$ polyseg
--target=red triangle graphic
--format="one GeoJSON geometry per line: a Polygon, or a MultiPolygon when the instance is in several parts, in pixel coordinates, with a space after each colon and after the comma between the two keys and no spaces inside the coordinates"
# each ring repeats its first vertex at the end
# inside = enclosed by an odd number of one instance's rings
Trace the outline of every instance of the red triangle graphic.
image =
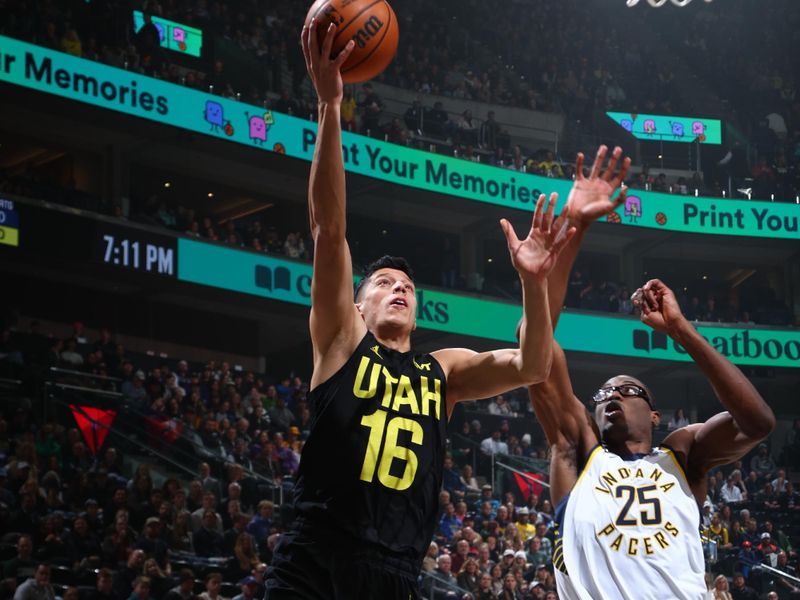
{"type": "Polygon", "coordinates": [[[116,410],[103,409],[87,406],[82,406],[70,405],[71,411],[92,455],[96,456],[103,443],[112,424],[117,414],[116,410]]]}
{"type": "Polygon", "coordinates": [[[541,479],[541,475],[536,473],[528,472],[524,474],[528,476],[526,477],[518,473],[514,473],[514,477],[516,482],[525,501],[528,502],[531,492],[540,497],[543,490],[543,486],[535,481],[541,479]]]}

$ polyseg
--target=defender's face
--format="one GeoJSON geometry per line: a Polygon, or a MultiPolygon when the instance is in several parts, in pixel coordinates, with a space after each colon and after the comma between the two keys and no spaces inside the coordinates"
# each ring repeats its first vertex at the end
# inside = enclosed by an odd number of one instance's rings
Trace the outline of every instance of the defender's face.
{"type": "MultiPolygon", "coordinates": [[[[654,425],[659,423],[659,413],[651,409],[650,404],[643,396],[624,396],[616,389],[608,400],[596,404],[594,410],[595,420],[602,434],[626,428],[631,432],[650,431],[654,425]]],[[[626,385],[633,385],[647,390],[646,386],[639,380],[633,377],[625,375],[620,375],[607,380],[600,389],[626,385]]]]}
{"type": "Polygon", "coordinates": [[[416,328],[416,299],[415,286],[405,273],[399,270],[388,268],[377,270],[371,277],[362,293],[361,301],[357,305],[365,321],[367,328],[371,331],[388,326],[405,330],[409,333],[416,328]]]}

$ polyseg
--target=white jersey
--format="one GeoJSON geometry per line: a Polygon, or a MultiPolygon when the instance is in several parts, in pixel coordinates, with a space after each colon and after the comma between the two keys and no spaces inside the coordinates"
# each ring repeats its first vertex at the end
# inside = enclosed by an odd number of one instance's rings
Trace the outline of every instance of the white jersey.
{"type": "Polygon", "coordinates": [[[556,513],[557,527],[553,558],[559,596],[562,600],[659,600],[665,599],[700,600],[705,596],[704,557],[699,533],[700,511],[681,467],[671,449],[660,447],[645,456],[638,455],[625,459],[599,446],[593,450],[569,495],[560,503],[556,513]]]}

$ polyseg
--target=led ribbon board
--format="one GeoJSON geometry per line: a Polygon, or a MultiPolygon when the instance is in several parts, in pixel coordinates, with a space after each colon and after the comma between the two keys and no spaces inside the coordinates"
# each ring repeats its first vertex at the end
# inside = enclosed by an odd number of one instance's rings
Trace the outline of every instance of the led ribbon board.
{"type": "Polygon", "coordinates": [[[633,113],[607,112],[606,114],[619,125],[638,139],[656,141],[687,143],[699,142],[706,144],[717,145],[721,144],[722,125],[720,120],[702,118],[654,115],[633,113]]]}
{"type": "MultiPolygon", "coordinates": [[[[203,34],[202,30],[179,23],[158,17],[152,15],[152,22],[158,29],[161,47],[183,54],[200,57],[203,44],[203,34]]],[[[137,34],[144,24],[144,16],[141,11],[133,10],[133,32],[137,34]]]]}
{"type": "MultiPolygon", "coordinates": [[[[216,96],[0,36],[0,80],[88,104],[260,149],[311,161],[316,139],[316,123],[216,96]]],[[[342,137],[345,168],[349,172],[397,184],[514,209],[532,211],[539,193],[559,192],[561,206],[568,196],[572,182],[518,172],[417,150],[345,132],[342,137]]],[[[775,203],[688,197],[633,190],[625,204],[609,217],[609,222],[621,225],[697,233],[799,239],[800,205],[792,203],[775,203]]]]}
{"type": "MultiPolygon", "coordinates": [[[[306,306],[310,306],[312,266],[308,264],[270,257],[256,253],[188,239],[180,238],[178,242],[178,280],[306,306]]],[[[647,328],[636,318],[607,315],[564,312],[560,318],[556,332],[557,341],[567,350],[633,357],[690,362],[690,358],[685,351],[666,336],[647,328]]],[[[516,344],[515,331],[521,314],[521,305],[430,290],[417,289],[417,321],[420,328],[486,338],[516,344]]],[[[765,329],[735,326],[703,326],[698,328],[716,349],[736,364],[781,367],[800,367],[800,331],[765,329]]]]}
{"type": "Polygon", "coordinates": [[[15,207],[14,201],[7,199],[0,198],[0,244],[17,247],[19,244],[19,215],[15,207]]]}

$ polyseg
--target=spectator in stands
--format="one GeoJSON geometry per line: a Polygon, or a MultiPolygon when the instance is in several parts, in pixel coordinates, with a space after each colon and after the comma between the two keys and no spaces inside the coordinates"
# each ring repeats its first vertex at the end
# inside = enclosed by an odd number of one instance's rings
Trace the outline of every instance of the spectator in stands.
{"type": "Polygon", "coordinates": [[[514,414],[504,395],[501,394],[495,397],[490,403],[488,409],[490,414],[505,416],[514,416],[514,414]]]}
{"type": "Polygon", "coordinates": [[[233,597],[233,600],[254,600],[256,591],[258,588],[258,582],[252,575],[246,577],[239,582],[241,593],[233,597]]]}
{"type": "Polygon", "coordinates": [[[254,538],[258,546],[262,551],[266,548],[267,540],[273,526],[273,522],[274,504],[268,500],[261,500],[257,506],[257,512],[252,518],[247,526],[247,530],[254,538]]]}
{"type": "Polygon", "coordinates": [[[731,591],[731,595],[734,600],[758,600],[758,594],[754,589],[746,585],[745,576],[740,572],[734,573],[733,582],[733,587],[731,591]]]}
{"type": "Polygon", "coordinates": [[[712,594],[713,600],[734,600],[729,590],[729,584],[726,576],[721,574],[714,579],[712,594]]]}
{"type": "Polygon", "coordinates": [[[483,440],[480,445],[481,451],[487,456],[492,456],[496,454],[504,455],[508,455],[508,445],[501,440],[501,433],[499,429],[494,431],[490,437],[483,440]]]}
{"type": "Polygon", "coordinates": [[[205,591],[199,595],[200,600],[228,600],[221,595],[220,593],[222,581],[222,575],[217,572],[210,572],[205,579],[205,591]]]}
{"type": "Polygon", "coordinates": [[[65,341],[65,347],[60,355],[60,359],[63,364],[69,368],[79,369],[84,363],[84,359],[81,353],[77,349],[77,341],[73,336],[65,341]]]}
{"type": "Polygon", "coordinates": [[[33,544],[32,537],[27,534],[23,534],[18,539],[16,545],[17,552],[15,557],[3,562],[2,567],[2,574],[3,578],[13,578],[17,580],[33,576],[36,569],[37,564],[33,557],[33,544]]]}
{"type": "Polygon", "coordinates": [[[275,400],[275,406],[269,412],[269,419],[275,429],[284,432],[288,432],[289,428],[294,422],[294,415],[286,406],[283,396],[277,396],[275,400]]]}
{"type": "Polygon", "coordinates": [[[206,509],[203,514],[202,521],[202,526],[193,534],[193,545],[198,556],[208,557],[224,555],[223,541],[223,537],[219,530],[220,527],[217,513],[212,509],[206,509]]]}
{"type": "Polygon", "coordinates": [[[147,600],[150,598],[151,586],[151,582],[149,578],[145,576],[141,576],[136,578],[133,585],[133,591],[127,600],[147,600]]]}
{"type": "Polygon", "coordinates": [[[161,569],[169,571],[168,551],[168,547],[162,536],[162,523],[158,517],[153,516],[146,519],[143,534],[137,542],[137,547],[141,549],[145,552],[146,558],[154,558],[161,569]]]}
{"type": "Polygon", "coordinates": [[[194,595],[193,591],[194,585],[194,575],[191,569],[185,568],[180,570],[178,577],[178,585],[173,588],[164,596],[164,600],[194,600],[194,595]]]}
{"type": "Polygon", "coordinates": [[[431,598],[435,600],[442,600],[453,597],[453,593],[457,586],[457,579],[453,576],[451,568],[452,560],[449,554],[441,554],[437,560],[437,567],[433,572],[434,577],[428,577],[424,579],[421,588],[424,597],[431,598]]]}
{"type": "Polygon", "coordinates": [[[216,497],[214,493],[206,491],[202,497],[202,506],[192,513],[192,529],[195,533],[202,528],[206,522],[205,512],[211,511],[215,513],[215,530],[221,535],[223,532],[222,518],[216,511],[216,497]]]}
{"type": "Polygon", "coordinates": [[[444,460],[443,469],[443,478],[442,487],[449,492],[453,498],[463,498],[466,490],[466,486],[461,481],[460,475],[454,467],[452,458],[450,455],[446,455],[444,460]]]}
{"type": "Polygon", "coordinates": [[[481,490],[478,486],[477,480],[473,475],[473,470],[471,464],[466,464],[462,467],[459,479],[459,481],[463,487],[465,494],[479,494],[481,490]]]}
{"type": "Polygon", "coordinates": [[[143,25],[137,33],[134,39],[134,44],[145,66],[145,73],[150,74],[156,73],[161,70],[162,52],[160,44],[160,34],[158,29],[152,21],[152,16],[149,12],[145,11],[143,25]]]}
{"type": "Polygon", "coordinates": [[[50,582],[51,569],[49,564],[45,563],[39,563],[36,568],[34,574],[18,587],[14,595],[14,600],[54,600],[55,596],[53,588],[50,582]]]}
{"type": "Polygon", "coordinates": [[[169,538],[170,550],[179,551],[194,553],[193,540],[193,532],[191,524],[192,516],[187,510],[181,510],[176,513],[174,523],[171,529],[169,538]]]}
{"type": "Polygon", "coordinates": [[[673,418],[669,421],[668,426],[668,430],[671,431],[687,426],[689,424],[689,420],[685,417],[684,413],[683,408],[678,408],[675,412],[673,418]]]}
{"type": "Polygon", "coordinates": [[[113,575],[110,569],[106,568],[103,568],[98,571],[95,588],[87,593],[87,600],[123,600],[113,592],[113,575]]]}
{"type": "Polygon", "coordinates": [[[775,463],[768,451],[768,446],[764,443],[759,444],[757,454],[751,459],[750,468],[751,470],[756,472],[761,481],[771,478],[776,469],[775,463]]]}
{"type": "Polygon", "coordinates": [[[383,104],[380,98],[374,90],[370,83],[367,83],[362,86],[363,96],[358,104],[361,110],[362,129],[362,133],[366,135],[374,135],[380,130],[380,119],[383,108],[383,104]]]}
{"type": "Polygon", "coordinates": [[[438,529],[441,536],[445,539],[447,543],[451,542],[457,530],[460,529],[462,523],[455,514],[455,507],[452,502],[448,502],[445,507],[445,511],[440,520],[438,529]]]}
{"type": "Polygon", "coordinates": [[[722,488],[720,493],[722,501],[729,504],[734,503],[742,502],[744,499],[741,489],[736,485],[733,477],[730,474],[727,478],[726,483],[722,488]]]}

